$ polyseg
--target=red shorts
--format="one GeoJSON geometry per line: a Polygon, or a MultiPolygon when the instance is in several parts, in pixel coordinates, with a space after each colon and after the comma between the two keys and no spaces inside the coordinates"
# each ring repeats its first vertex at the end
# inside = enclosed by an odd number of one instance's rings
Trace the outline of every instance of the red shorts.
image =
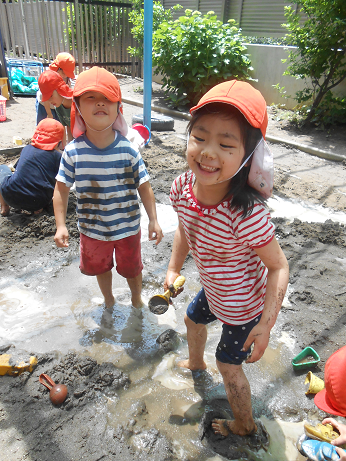
{"type": "Polygon", "coordinates": [[[140,242],[141,234],[141,230],[135,235],[114,241],[102,241],[91,238],[81,233],[80,236],[80,269],[83,274],[88,275],[100,275],[111,270],[114,266],[114,260],[113,256],[115,252],[116,268],[117,272],[122,276],[126,278],[133,278],[137,276],[142,272],[143,266],[141,258],[141,246],[140,242]]]}

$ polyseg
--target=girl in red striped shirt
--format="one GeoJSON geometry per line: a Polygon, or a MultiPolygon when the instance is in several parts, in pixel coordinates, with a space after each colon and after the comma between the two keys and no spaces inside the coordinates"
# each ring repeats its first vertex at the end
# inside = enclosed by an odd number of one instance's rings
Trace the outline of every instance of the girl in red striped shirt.
{"type": "Polygon", "coordinates": [[[190,112],[192,116],[188,129],[187,160],[190,170],[174,180],[170,195],[171,203],[178,214],[179,220],[165,282],[165,289],[178,277],[189,250],[199,271],[202,289],[188,307],[185,317],[189,354],[188,359],[178,364],[191,370],[203,370],[207,367],[203,357],[207,336],[206,325],[217,319],[222,322],[222,335],[216,351],[217,366],[223,378],[228,399],[234,416],[233,420],[215,419],[212,424],[215,433],[265,438],[269,442],[264,426],[253,419],[250,386],[242,368],[242,362],[253,363],[260,359],[268,345],[270,332],[275,323],[287,288],[289,273],[288,263],[275,237],[269,213],[265,206],[265,199],[271,195],[273,184],[273,158],[264,140],[268,120],[265,100],[261,94],[248,83],[233,80],[219,84],[207,92],[190,112]]]}

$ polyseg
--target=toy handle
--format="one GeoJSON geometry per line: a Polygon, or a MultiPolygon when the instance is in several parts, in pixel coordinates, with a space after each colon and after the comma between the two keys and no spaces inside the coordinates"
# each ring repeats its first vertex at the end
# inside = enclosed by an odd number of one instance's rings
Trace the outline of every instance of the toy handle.
{"type": "Polygon", "coordinates": [[[44,385],[44,386],[50,390],[55,386],[55,382],[49,376],[45,374],[41,374],[39,377],[39,382],[44,385]]]}

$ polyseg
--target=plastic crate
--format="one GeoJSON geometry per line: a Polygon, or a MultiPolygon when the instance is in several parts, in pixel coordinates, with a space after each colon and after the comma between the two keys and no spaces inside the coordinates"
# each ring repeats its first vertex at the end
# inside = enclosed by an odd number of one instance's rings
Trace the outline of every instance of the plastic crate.
{"type": "Polygon", "coordinates": [[[43,66],[41,62],[29,60],[9,58],[10,59],[6,59],[9,79],[10,86],[14,95],[35,95],[38,90],[38,79],[40,75],[43,71],[43,66]]]}

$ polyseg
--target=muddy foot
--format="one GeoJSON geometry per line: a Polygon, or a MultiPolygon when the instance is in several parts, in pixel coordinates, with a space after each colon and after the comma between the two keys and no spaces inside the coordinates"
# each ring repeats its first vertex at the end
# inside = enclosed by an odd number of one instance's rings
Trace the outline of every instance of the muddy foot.
{"type": "Polygon", "coordinates": [[[1,208],[1,216],[6,217],[8,216],[10,212],[10,208],[9,205],[2,205],[1,208]]]}
{"type": "Polygon", "coordinates": [[[140,308],[144,307],[144,303],[143,303],[142,299],[134,301],[132,299],[132,306],[137,309],[142,309],[140,308]]]}
{"type": "Polygon", "coordinates": [[[212,423],[212,427],[214,431],[215,434],[220,434],[224,436],[225,437],[229,435],[229,434],[233,434],[241,436],[247,436],[251,435],[257,431],[257,427],[256,424],[253,430],[249,432],[245,432],[245,430],[241,428],[238,427],[235,421],[226,419],[215,419],[212,423]]]}
{"type": "Polygon", "coordinates": [[[182,360],[176,363],[178,367],[190,369],[192,371],[202,370],[202,371],[206,369],[207,367],[206,363],[204,362],[199,366],[191,365],[189,359],[185,359],[187,360],[182,360]]]}
{"type": "Polygon", "coordinates": [[[105,298],[105,304],[106,308],[111,309],[115,304],[115,299],[112,295],[112,297],[106,300],[105,298]]]}
{"type": "Polygon", "coordinates": [[[202,417],[199,427],[199,435],[201,440],[205,439],[212,450],[230,460],[247,459],[249,450],[254,452],[262,449],[267,450],[269,445],[269,435],[263,423],[259,420],[255,420],[257,430],[251,434],[242,436],[229,431],[230,415],[225,411],[221,409],[208,411],[202,417]],[[215,421],[221,421],[220,426],[220,431],[216,433],[214,427],[215,421]]]}
{"type": "Polygon", "coordinates": [[[250,449],[258,450],[262,448],[267,451],[270,441],[270,437],[264,425],[260,420],[256,420],[256,422],[257,430],[251,434],[243,437],[247,440],[246,444],[247,443],[250,449]]]}

